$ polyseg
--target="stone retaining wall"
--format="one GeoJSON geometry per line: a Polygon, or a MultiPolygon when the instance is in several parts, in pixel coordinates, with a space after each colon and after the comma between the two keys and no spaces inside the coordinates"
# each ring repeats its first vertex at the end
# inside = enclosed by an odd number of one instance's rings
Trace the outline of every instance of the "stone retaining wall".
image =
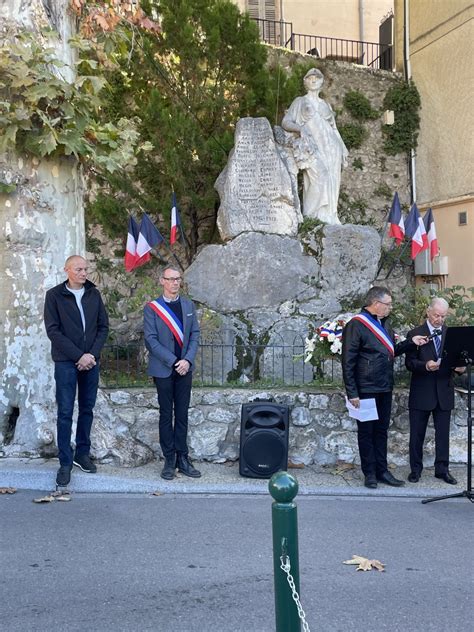
{"type": "MultiPolygon", "coordinates": [[[[246,389],[217,389],[194,388],[190,411],[189,443],[191,456],[196,459],[217,462],[237,459],[239,454],[240,417],[242,404],[261,398],[267,399],[273,395],[275,402],[290,405],[290,460],[307,464],[330,464],[339,460],[358,463],[356,423],[348,417],[342,392],[335,391],[299,390],[262,391],[246,389]]],[[[160,456],[158,429],[158,405],[154,388],[136,390],[100,390],[98,399],[93,435],[93,447],[96,457],[105,462],[113,462],[127,466],[141,465],[160,456]]],[[[408,412],[408,391],[396,389],[394,396],[391,428],[389,436],[389,461],[396,465],[407,464],[409,431],[408,412]]],[[[456,407],[452,414],[450,452],[452,462],[466,463],[466,395],[456,394],[456,407]]],[[[425,465],[432,465],[434,456],[434,432],[431,423],[427,433],[425,449],[425,465]]]]}

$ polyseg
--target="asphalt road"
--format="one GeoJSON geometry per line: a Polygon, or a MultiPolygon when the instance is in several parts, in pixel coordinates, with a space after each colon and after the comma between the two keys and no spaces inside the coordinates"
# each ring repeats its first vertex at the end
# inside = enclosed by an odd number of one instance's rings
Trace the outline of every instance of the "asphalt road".
{"type": "MultiPolygon", "coordinates": [[[[138,631],[179,632],[269,632],[274,630],[273,584],[271,538],[271,498],[262,496],[223,496],[75,494],[71,502],[36,505],[31,502],[40,492],[21,491],[11,496],[0,496],[0,628],[6,632],[79,632],[138,631]]],[[[423,505],[415,499],[299,497],[298,504],[302,603],[312,632],[438,631],[465,632],[472,624],[474,506],[464,498],[423,505]],[[386,572],[357,572],[354,567],[341,564],[355,554],[378,559],[386,564],[386,572]]]]}

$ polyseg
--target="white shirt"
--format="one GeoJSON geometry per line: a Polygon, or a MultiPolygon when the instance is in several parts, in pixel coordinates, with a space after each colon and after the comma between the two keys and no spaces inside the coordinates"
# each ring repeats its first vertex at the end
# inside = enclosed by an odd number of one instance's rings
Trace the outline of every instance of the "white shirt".
{"type": "Polygon", "coordinates": [[[81,288],[77,290],[69,288],[66,284],[66,289],[74,295],[80,314],[84,331],[85,331],[85,317],[81,301],[85,291],[84,287],[81,288]]]}

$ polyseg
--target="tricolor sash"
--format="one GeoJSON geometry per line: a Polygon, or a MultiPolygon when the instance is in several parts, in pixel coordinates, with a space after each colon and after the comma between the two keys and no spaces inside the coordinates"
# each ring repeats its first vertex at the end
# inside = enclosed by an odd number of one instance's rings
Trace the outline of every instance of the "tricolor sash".
{"type": "Polygon", "coordinates": [[[392,341],[388,335],[382,324],[376,319],[371,318],[364,314],[359,314],[352,318],[357,320],[364,324],[377,338],[387,349],[392,356],[396,355],[395,354],[394,346],[392,341]]]}
{"type": "Polygon", "coordinates": [[[159,298],[148,303],[151,308],[161,319],[169,329],[180,347],[182,349],[184,336],[183,329],[183,325],[176,315],[162,298],[161,296],[159,298]]]}

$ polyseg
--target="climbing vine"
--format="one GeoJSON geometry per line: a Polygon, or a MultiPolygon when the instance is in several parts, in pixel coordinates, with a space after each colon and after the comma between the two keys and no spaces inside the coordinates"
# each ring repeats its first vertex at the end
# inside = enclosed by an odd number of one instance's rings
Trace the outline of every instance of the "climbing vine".
{"type": "Polygon", "coordinates": [[[383,103],[385,109],[394,111],[394,125],[382,125],[382,131],[385,137],[384,150],[388,155],[395,155],[399,153],[406,152],[416,148],[420,121],[419,110],[421,106],[421,102],[419,92],[414,84],[411,80],[409,83],[401,82],[391,87],[386,94],[383,103]]]}

